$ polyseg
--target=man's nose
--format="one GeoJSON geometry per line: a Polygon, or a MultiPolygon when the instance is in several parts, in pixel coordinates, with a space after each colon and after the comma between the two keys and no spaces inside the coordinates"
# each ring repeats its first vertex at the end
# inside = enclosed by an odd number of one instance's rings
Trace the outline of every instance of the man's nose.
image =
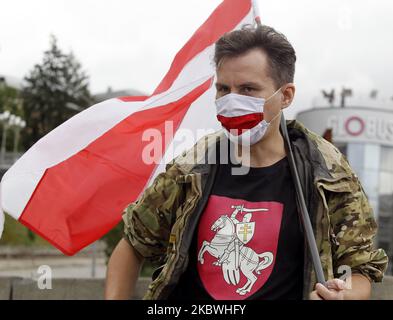
{"type": "Polygon", "coordinates": [[[241,94],[240,89],[238,88],[230,88],[229,94],[230,93],[241,94]]]}

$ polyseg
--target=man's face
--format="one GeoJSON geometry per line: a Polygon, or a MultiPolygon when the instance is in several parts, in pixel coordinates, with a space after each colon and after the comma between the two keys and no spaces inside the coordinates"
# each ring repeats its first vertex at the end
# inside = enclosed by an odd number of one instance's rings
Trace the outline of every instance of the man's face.
{"type": "MultiPolygon", "coordinates": [[[[240,56],[228,58],[224,59],[217,69],[217,79],[216,86],[217,92],[216,97],[217,99],[227,94],[233,93],[267,99],[278,89],[275,85],[273,80],[268,73],[269,68],[267,55],[261,50],[257,49],[253,49],[240,56]]],[[[283,105],[283,95],[279,92],[266,103],[264,109],[264,118],[268,123],[280,111],[283,105]]]]}

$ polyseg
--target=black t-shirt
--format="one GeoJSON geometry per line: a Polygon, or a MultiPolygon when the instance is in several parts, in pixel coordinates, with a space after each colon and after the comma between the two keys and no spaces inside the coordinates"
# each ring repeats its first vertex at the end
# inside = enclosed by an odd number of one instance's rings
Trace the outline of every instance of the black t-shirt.
{"type": "Polygon", "coordinates": [[[190,299],[195,300],[235,300],[250,299],[254,300],[265,299],[301,299],[303,284],[303,260],[304,240],[297,211],[294,188],[287,158],[285,157],[271,166],[265,167],[251,167],[247,174],[239,175],[232,174],[233,164],[220,164],[208,202],[199,219],[189,252],[189,262],[186,270],[181,276],[177,285],[168,298],[170,300],[190,299]]]}

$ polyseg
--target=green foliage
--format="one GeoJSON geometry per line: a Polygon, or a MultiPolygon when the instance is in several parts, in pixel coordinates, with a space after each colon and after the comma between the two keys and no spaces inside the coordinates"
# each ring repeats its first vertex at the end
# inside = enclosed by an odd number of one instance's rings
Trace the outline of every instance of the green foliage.
{"type": "Polygon", "coordinates": [[[19,116],[23,118],[24,118],[23,110],[22,105],[22,101],[20,97],[20,93],[14,88],[10,87],[5,83],[5,84],[0,86],[0,112],[3,112],[7,110],[11,113],[19,116]]]}
{"type": "Polygon", "coordinates": [[[41,246],[43,245],[48,246],[49,244],[46,240],[36,235],[18,221],[12,218],[8,215],[5,215],[5,222],[4,229],[2,237],[0,241],[0,245],[16,245],[37,246],[41,246]]]}
{"type": "Polygon", "coordinates": [[[26,85],[22,92],[25,117],[27,124],[23,134],[23,143],[26,149],[27,149],[38,140],[65,121],[87,107],[94,103],[88,88],[89,83],[87,74],[81,70],[81,66],[72,53],[68,54],[64,54],[58,47],[56,38],[52,36],[49,50],[45,51],[41,64],[36,64],[29,74],[25,77],[26,85]]]}

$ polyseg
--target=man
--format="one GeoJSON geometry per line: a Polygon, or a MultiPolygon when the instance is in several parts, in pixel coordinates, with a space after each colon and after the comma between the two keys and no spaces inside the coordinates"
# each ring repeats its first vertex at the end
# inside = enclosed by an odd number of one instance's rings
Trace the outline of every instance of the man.
{"type": "Polygon", "coordinates": [[[298,213],[295,191],[290,173],[284,141],[280,128],[281,112],[292,103],[295,93],[294,77],[296,57],[294,49],[284,36],[266,25],[255,28],[247,27],[224,35],[216,44],[215,59],[217,74],[217,117],[224,129],[202,139],[190,150],[172,161],[138,200],[127,207],[123,216],[125,227],[124,237],[115,249],[108,265],[106,295],[107,299],[127,299],[133,295],[134,286],[144,259],[160,262],[161,266],[154,274],[145,299],[302,299],[369,299],[372,281],[381,281],[387,266],[387,256],[383,250],[373,248],[376,225],[370,205],[359,181],[346,160],[334,146],[295,121],[288,121],[287,126],[325,276],[327,280],[326,286],[317,283],[298,213]],[[241,157],[241,165],[248,170],[243,174],[233,174],[240,161],[214,164],[202,160],[210,159],[212,149],[215,158],[229,150],[220,146],[230,141],[229,145],[249,147],[248,157],[241,157]],[[248,208],[247,217],[237,215],[235,225],[227,213],[234,208],[248,208]],[[197,258],[203,245],[203,259],[197,258]],[[340,276],[346,277],[348,281],[340,280],[340,276]]]}

